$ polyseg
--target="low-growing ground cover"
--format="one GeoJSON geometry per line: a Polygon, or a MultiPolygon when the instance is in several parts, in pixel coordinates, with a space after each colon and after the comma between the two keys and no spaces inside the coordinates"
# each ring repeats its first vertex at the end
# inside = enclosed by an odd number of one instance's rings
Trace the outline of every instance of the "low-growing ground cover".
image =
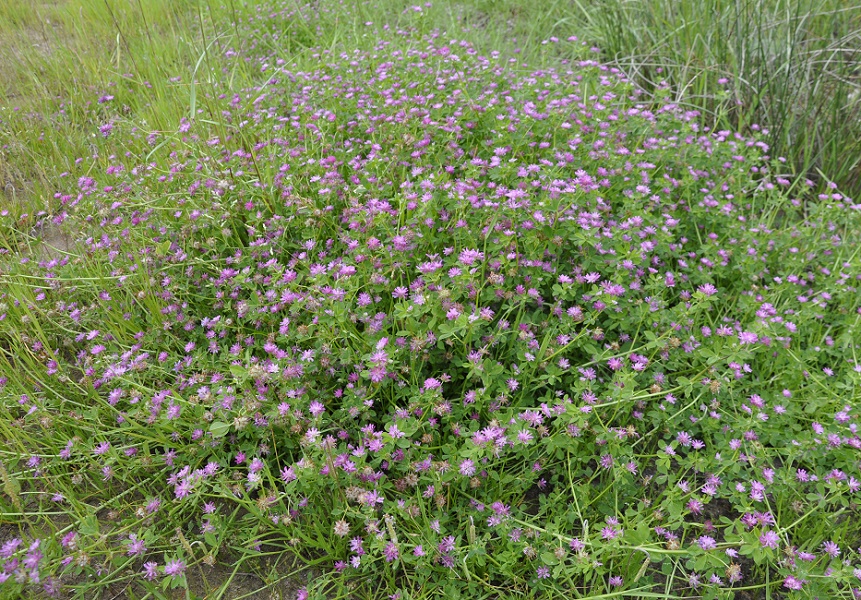
{"type": "Polygon", "coordinates": [[[302,598],[553,597],[853,598],[861,594],[859,362],[854,342],[861,317],[861,206],[830,184],[817,189],[769,151],[762,129],[712,131],[665,88],[644,94],[574,35],[549,39],[527,60],[488,50],[428,26],[424,4],[377,23],[366,12],[271,3],[233,13],[233,35],[208,35],[205,18],[197,22],[206,45],[187,76],[153,83],[119,72],[113,84],[81,98],[57,100],[52,112],[3,112],[7,156],[28,132],[56,148],[83,131],[93,145],[56,175],[50,206],[24,218],[20,205],[0,208],[0,343],[2,366],[0,592],[20,596],[226,597],[229,581],[198,589],[217,564],[256,565],[266,594],[288,577],[302,598]],[[324,31],[335,16],[353,15],[344,40],[324,31]],[[64,237],[49,251],[35,241],[47,232],[64,237]],[[286,573],[276,562],[295,557],[304,565],[286,573]],[[158,112],[180,96],[186,94],[179,111],[158,112]]]}

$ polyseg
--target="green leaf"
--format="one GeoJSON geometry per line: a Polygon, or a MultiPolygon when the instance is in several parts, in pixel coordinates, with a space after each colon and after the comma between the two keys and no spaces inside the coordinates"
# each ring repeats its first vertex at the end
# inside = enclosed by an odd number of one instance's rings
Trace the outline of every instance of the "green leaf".
{"type": "Polygon", "coordinates": [[[95,536],[99,534],[99,526],[97,518],[95,514],[89,514],[81,522],[79,529],[79,532],[84,535],[95,536]]]}
{"type": "Polygon", "coordinates": [[[129,558],[121,554],[116,554],[111,557],[111,562],[114,568],[121,568],[133,561],[129,558]]]}
{"type": "Polygon", "coordinates": [[[221,421],[215,421],[212,422],[208,431],[212,434],[213,438],[220,438],[225,436],[229,431],[230,425],[221,421]]]}
{"type": "Polygon", "coordinates": [[[676,501],[671,501],[667,503],[666,508],[671,520],[676,521],[681,518],[682,510],[682,506],[680,502],[676,501]]]}
{"type": "Polygon", "coordinates": [[[10,497],[16,506],[20,505],[21,501],[19,497],[21,490],[21,484],[17,478],[3,470],[2,472],[3,488],[4,493],[10,497]]]}
{"type": "Polygon", "coordinates": [[[638,546],[646,544],[650,538],[650,527],[644,522],[629,532],[629,534],[625,537],[629,538],[632,544],[638,546]]]}

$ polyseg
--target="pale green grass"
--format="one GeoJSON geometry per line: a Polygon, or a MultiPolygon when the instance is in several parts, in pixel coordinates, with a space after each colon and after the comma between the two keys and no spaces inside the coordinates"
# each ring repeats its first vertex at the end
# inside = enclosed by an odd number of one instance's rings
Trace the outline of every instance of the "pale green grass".
{"type": "MultiPolygon", "coordinates": [[[[773,155],[786,157],[801,173],[834,181],[850,194],[861,190],[861,5],[854,0],[699,0],[690,3],[671,0],[623,0],[523,2],[519,0],[477,0],[473,2],[439,2],[425,12],[424,28],[444,30],[483,49],[513,53],[526,61],[549,36],[573,36],[600,49],[600,59],[615,63],[650,92],[666,81],[678,102],[700,111],[711,126],[744,130],[755,123],[769,129],[773,155]]],[[[0,110],[18,108],[48,115],[61,97],[70,115],[126,73],[141,87],[121,99],[131,116],[155,131],[166,127],[188,111],[193,89],[189,77],[214,67],[205,49],[216,36],[231,36],[230,20],[253,14],[257,4],[158,0],[72,0],[28,3],[0,0],[0,42],[15,58],[0,63],[0,110]],[[185,74],[181,83],[168,78],[185,74]]],[[[75,131],[60,128],[49,141],[32,139],[36,129],[13,133],[0,175],[8,192],[30,182],[42,196],[53,172],[68,169],[68,162],[91,148],[75,131]]],[[[273,52],[294,58],[310,46],[362,46],[371,42],[361,21],[394,22],[411,3],[395,0],[340,7],[332,3],[321,31],[311,31],[300,21],[273,52]]],[[[243,80],[241,71],[228,74],[235,87],[243,80]]],[[[210,72],[201,84],[223,75],[210,72]]]]}
{"type": "MultiPolygon", "coordinates": [[[[0,45],[9,48],[14,60],[0,61],[0,181],[12,212],[31,215],[38,211],[51,211],[57,175],[72,168],[76,159],[94,157],[105,144],[92,133],[93,107],[103,95],[114,95],[113,103],[121,107],[121,117],[138,132],[127,141],[139,141],[138,149],[145,148],[144,134],[174,129],[182,116],[188,116],[194,96],[203,97],[202,89],[217,79],[209,63],[206,50],[214,38],[233,35],[229,29],[215,32],[213,23],[229,24],[228,6],[216,10],[193,0],[64,0],[30,5],[12,0],[0,0],[0,45]]],[[[235,68],[231,76],[240,84],[235,68]]]]}

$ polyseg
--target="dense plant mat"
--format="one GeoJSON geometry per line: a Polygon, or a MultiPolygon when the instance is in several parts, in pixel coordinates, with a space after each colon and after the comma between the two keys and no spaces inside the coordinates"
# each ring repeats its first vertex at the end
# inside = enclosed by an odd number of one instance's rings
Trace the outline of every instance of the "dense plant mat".
{"type": "MultiPolygon", "coordinates": [[[[262,13],[247,20],[259,42],[214,39],[199,63],[224,64],[222,80],[177,80],[190,96],[170,127],[152,128],[123,109],[130,97],[146,98],[146,86],[130,75],[87,97],[81,120],[65,111],[13,121],[82,128],[93,136],[93,151],[56,176],[55,208],[25,217],[8,208],[1,210],[0,305],[1,592],[83,598],[117,588],[130,597],[192,596],[190,581],[218,564],[297,555],[305,563],[299,598],[556,597],[852,598],[860,585],[858,356],[861,206],[831,185],[815,186],[769,152],[764,131],[712,131],[663,89],[646,95],[576,38],[548,40],[534,66],[421,27],[422,6],[393,27],[362,23],[374,40],[367,48],[314,46],[314,10],[262,13]],[[283,30],[299,60],[278,51],[283,30]],[[63,232],[63,243],[36,243],[49,232],[63,232]],[[228,78],[234,68],[245,74],[241,89],[228,78]]],[[[222,597],[225,586],[201,592],[222,597]]]]}

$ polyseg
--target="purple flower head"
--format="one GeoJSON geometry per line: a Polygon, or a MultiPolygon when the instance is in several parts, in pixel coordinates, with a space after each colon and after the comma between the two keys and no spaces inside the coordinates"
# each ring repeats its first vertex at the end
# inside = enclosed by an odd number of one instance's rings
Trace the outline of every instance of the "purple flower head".
{"type": "Polygon", "coordinates": [[[470,459],[465,459],[460,463],[459,470],[462,475],[466,477],[472,477],[475,473],[475,466],[474,462],[470,459]]]}
{"type": "Polygon", "coordinates": [[[783,586],[791,590],[801,590],[808,581],[801,579],[799,579],[791,575],[786,577],[784,581],[783,586]]]}
{"type": "Polygon", "coordinates": [[[760,544],[764,547],[773,548],[777,548],[779,544],[780,539],[777,533],[772,530],[768,530],[763,532],[759,538],[760,544]]]}
{"type": "Polygon", "coordinates": [[[186,567],[185,563],[180,560],[171,560],[166,563],[164,567],[164,571],[165,575],[172,577],[180,577],[185,571],[186,567]]]}
{"type": "Polygon", "coordinates": [[[756,333],[750,332],[745,331],[738,334],[738,338],[741,344],[747,345],[751,344],[755,344],[759,339],[756,333]]]}
{"type": "Polygon", "coordinates": [[[451,552],[455,547],[455,540],[454,536],[446,536],[438,545],[438,549],[441,554],[445,554],[451,552]]]}
{"type": "Polygon", "coordinates": [[[127,554],[130,556],[141,556],[146,553],[147,548],[143,540],[137,538],[136,534],[129,534],[129,542],[127,546],[127,554]]]}
{"type": "Polygon", "coordinates": [[[354,553],[359,556],[366,554],[363,547],[363,539],[360,537],[355,537],[350,540],[349,544],[350,550],[354,553]]]}
{"type": "Polygon", "coordinates": [[[698,545],[704,550],[708,551],[717,548],[717,544],[714,538],[709,536],[701,536],[697,541],[698,545]]]}
{"type": "Polygon", "coordinates": [[[426,392],[427,391],[433,390],[441,388],[442,384],[438,379],[434,378],[429,378],[424,381],[423,388],[426,392]]]}
{"type": "Polygon", "coordinates": [[[838,558],[841,552],[839,546],[835,542],[831,541],[827,541],[823,543],[823,551],[827,554],[833,558],[838,558]]]}
{"type": "Polygon", "coordinates": [[[398,559],[399,555],[399,551],[397,545],[393,542],[390,541],[385,547],[383,551],[384,557],[387,562],[392,562],[398,559]]]}
{"type": "Polygon", "coordinates": [[[158,575],[158,564],[155,562],[146,562],[143,566],[144,578],[150,581],[154,580],[158,575]]]}
{"type": "Polygon", "coordinates": [[[472,266],[476,261],[480,261],[484,259],[484,253],[477,250],[468,249],[464,249],[459,255],[459,261],[465,266],[472,266]]]}
{"type": "Polygon", "coordinates": [[[14,538],[6,542],[0,548],[0,558],[9,558],[13,556],[16,552],[18,548],[22,543],[22,540],[18,538],[14,538]]]}

